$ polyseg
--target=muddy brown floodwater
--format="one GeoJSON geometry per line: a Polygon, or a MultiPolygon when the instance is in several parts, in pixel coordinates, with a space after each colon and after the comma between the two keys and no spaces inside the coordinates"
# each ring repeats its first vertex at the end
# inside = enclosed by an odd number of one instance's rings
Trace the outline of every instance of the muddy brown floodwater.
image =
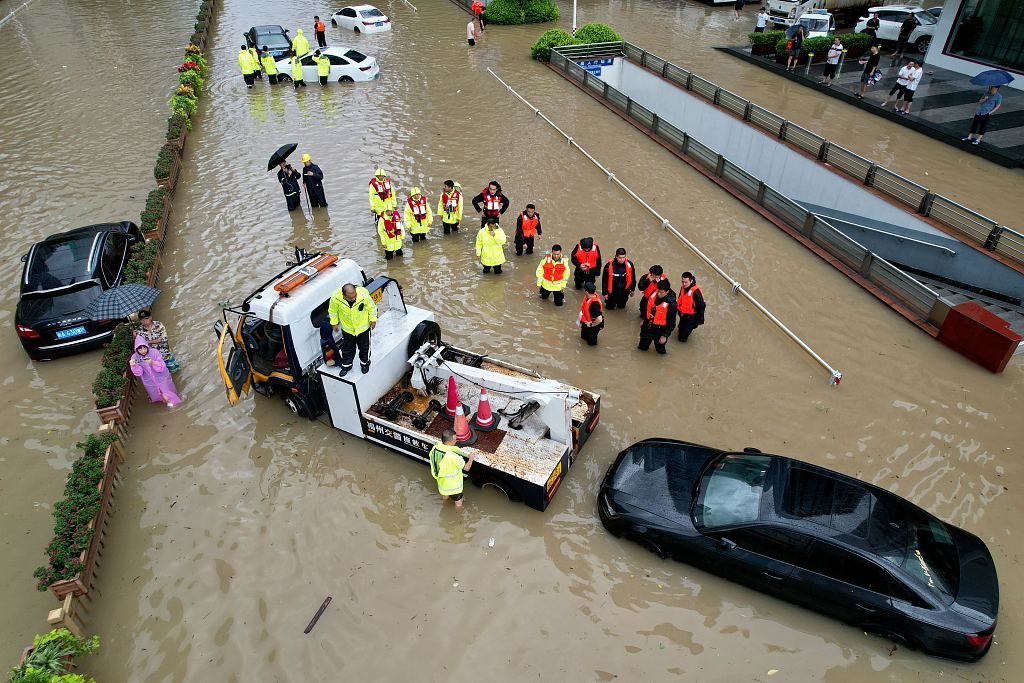
{"type": "MultiPolygon", "coordinates": [[[[378,56],[383,77],[369,84],[244,89],[235,60],[240,33],[255,23],[308,24],[323,4],[226,1],[218,11],[210,81],[177,192],[156,316],[167,324],[183,369],[177,379],[185,403],[171,411],[138,404],[90,629],[103,637],[102,653],[87,665],[100,681],[521,680],[769,680],[802,681],[1012,680],[1024,664],[1017,537],[1024,372],[1019,361],[995,376],[939,345],[774,227],[527,55],[539,27],[492,28],[472,52],[464,44],[465,14],[444,0],[383,4],[396,29],[381,36],[351,36],[329,27],[328,38],[378,56]],[[279,401],[249,399],[228,410],[213,360],[213,326],[224,300],[237,301],[281,267],[295,245],[335,250],[402,281],[409,301],[436,310],[447,338],[604,394],[602,422],[545,514],[470,487],[462,515],[442,506],[423,466],[289,413],[279,401]],[[595,514],[595,489],[616,452],[638,439],[657,435],[737,448],[754,446],[812,461],[886,487],[984,538],[997,560],[1003,597],[996,644],[981,664],[967,665],[931,658],[643,550],[604,532],[595,514]],[[532,200],[543,214],[543,247],[593,234],[606,253],[624,245],[640,268],[662,262],[677,282],[681,270],[694,270],[709,302],[708,321],[684,347],[673,340],[667,358],[636,352],[636,311],[612,311],[598,350],[581,348],[573,321],[577,296],[561,311],[535,300],[534,259],[516,260],[501,278],[479,276],[469,231],[407,248],[405,260],[385,266],[365,212],[365,183],[376,164],[384,165],[403,190],[418,184],[434,197],[446,177],[459,180],[470,195],[497,177],[517,210],[532,200]],[[847,377],[831,390],[824,374],[628,199],[485,73],[490,65],[690,236],[847,377]],[[294,140],[323,167],[329,208],[311,219],[286,212],[278,184],[263,166],[270,150],[294,140]],[[326,595],[334,600],[309,636],[301,631],[326,595]]],[[[162,36],[186,33],[180,17],[140,21],[140,8],[98,6],[112,35],[152,46],[132,68],[146,83],[111,100],[118,77],[101,69],[87,85],[72,77],[27,90],[0,84],[5,229],[10,234],[1,282],[15,282],[19,250],[52,226],[136,216],[161,128],[165,70],[178,48],[162,36]],[[53,167],[63,180],[51,193],[44,185],[53,167]]],[[[707,47],[741,40],[753,18],[733,23],[731,10],[681,3],[584,3],[579,21],[608,20],[628,37],[917,180],[929,168],[933,187],[1010,224],[1020,216],[1019,173],[1007,171],[782,81],[707,47]]],[[[48,538],[49,512],[78,433],[94,425],[87,391],[97,354],[41,365],[27,363],[12,333],[5,345],[3,491],[4,656],[11,662],[54,602],[32,592],[31,573],[48,538]]],[[[0,53],[21,61],[21,72],[43,82],[61,54],[31,60],[6,27],[0,53]]],[[[19,21],[23,35],[46,34],[60,4],[42,2],[19,21]]]]}

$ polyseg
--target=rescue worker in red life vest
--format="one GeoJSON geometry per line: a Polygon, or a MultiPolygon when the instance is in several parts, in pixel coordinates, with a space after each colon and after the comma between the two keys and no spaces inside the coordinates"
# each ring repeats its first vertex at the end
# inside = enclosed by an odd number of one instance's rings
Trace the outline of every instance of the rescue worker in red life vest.
{"type": "Polygon", "coordinates": [[[567,261],[564,259],[561,245],[554,244],[549,254],[541,261],[536,270],[537,283],[541,299],[546,300],[553,294],[554,306],[562,306],[564,302],[564,291],[569,279],[569,269],[567,261]]]}
{"type": "Polygon", "coordinates": [[[443,233],[447,235],[453,232],[458,232],[463,212],[463,198],[460,184],[450,179],[445,181],[438,205],[437,212],[441,217],[443,228],[443,233]]]}
{"type": "Polygon", "coordinates": [[[629,298],[634,295],[636,287],[635,267],[632,261],[626,258],[626,250],[620,247],[616,251],[614,259],[605,265],[602,274],[602,293],[606,307],[611,311],[617,307],[624,309],[629,298]]]}
{"type": "Polygon", "coordinates": [[[500,215],[506,212],[510,203],[509,199],[503,195],[500,184],[493,179],[480,193],[472,199],[472,204],[474,208],[481,216],[481,228],[485,227],[488,218],[500,219],[500,215]]]}
{"type": "Polygon", "coordinates": [[[604,326],[603,308],[602,299],[596,292],[596,284],[587,281],[584,286],[585,294],[583,298],[579,320],[581,331],[581,339],[587,342],[588,346],[596,346],[598,342],[598,334],[604,326]]]}
{"type": "Polygon", "coordinates": [[[383,211],[378,221],[378,236],[385,252],[385,260],[390,260],[395,256],[404,256],[402,247],[404,238],[402,222],[398,214],[394,209],[388,208],[383,211]]]}
{"type": "Polygon", "coordinates": [[[641,293],[640,308],[640,312],[642,319],[646,312],[647,300],[656,291],[658,282],[666,278],[663,269],[660,265],[654,265],[649,268],[648,273],[640,277],[637,288],[641,293]]]}
{"type": "Polygon", "coordinates": [[[514,240],[516,255],[523,255],[525,249],[525,254],[533,254],[535,235],[542,235],[542,230],[539,213],[536,212],[534,204],[530,203],[522,213],[517,218],[516,230],[514,240]]]}
{"type": "Polygon", "coordinates": [[[405,211],[405,224],[412,236],[412,240],[415,244],[421,240],[426,241],[433,216],[425,195],[422,194],[419,187],[413,187],[407,200],[405,211]]]}
{"type": "Polygon", "coordinates": [[[657,354],[666,354],[665,345],[676,324],[677,302],[675,293],[671,291],[669,280],[663,279],[658,282],[655,293],[648,298],[646,310],[640,333],[638,349],[646,352],[653,341],[657,354]]]}
{"type": "Polygon", "coordinates": [[[585,237],[574,247],[571,253],[571,261],[575,267],[574,274],[575,289],[582,289],[584,282],[595,283],[601,268],[601,257],[599,248],[594,242],[593,237],[585,237]]]}
{"type": "Polygon", "coordinates": [[[370,204],[374,223],[377,223],[380,215],[384,210],[389,208],[393,209],[397,208],[396,194],[391,181],[384,169],[379,167],[374,171],[374,175],[369,182],[368,193],[368,200],[370,204]]]}
{"type": "Polygon", "coordinates": [[[700,288],[696,283],[693,274],[687,271],[681,274],[681,289],[677,299],[679,317],[678,336],[678,341],[686,342],[689,336],[696,328],[704,323],[704,316],[706,305],[700,288]]]}

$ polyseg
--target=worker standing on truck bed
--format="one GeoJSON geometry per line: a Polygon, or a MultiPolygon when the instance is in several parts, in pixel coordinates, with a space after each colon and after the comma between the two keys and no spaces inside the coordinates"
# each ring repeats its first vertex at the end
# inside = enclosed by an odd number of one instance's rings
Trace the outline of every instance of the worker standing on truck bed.
{"type": "Polygon", "coordinates": [[[429,454],[431,473],[437,482],[438,490],[445,502],[451,496],[457,509],[461,510],[463,506],[464,473],[470,470],[476,455],[471,454],[466,458],[464,453],[456,446],[456,433],[451,429],[446,429],[442,434],[442,442],[434,445],[429,454]]]}
{"type": "Polygon", "coordinates": [[[339,376],[344,376],[352,369],[355,355],[358,348],[362,374],[368,373],[370,368],[370,332],[377,324],[377,308],[365,287],[346,284],[332,294],[329,305],[328,313],[333,332],[342,331],[342,340],[340,370],[339,376]]]}

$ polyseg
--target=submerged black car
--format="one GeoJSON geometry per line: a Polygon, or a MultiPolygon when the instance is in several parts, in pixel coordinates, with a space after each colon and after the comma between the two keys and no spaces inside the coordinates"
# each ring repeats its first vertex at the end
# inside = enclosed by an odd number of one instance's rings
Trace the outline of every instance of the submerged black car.
{"type": "Polygon", "coordinates": [[[620,453],[603,480],[598,501],[600,519],[612,534],[631,539],[660,555],[673,558],[936,655],[974,661],[988,652],[995,628],[999,598],[996,570],[987,546],[975,535],[944,522],[897,495],[853,478],[806,463],[750,449],[732,452],[680,441],[655,439],[641,441],[620,453]]]}
{"type": "Polygon", "coordinates": [[[24,265],[21,281],[21,295],[15,312],[15,328],[25,350],[33,360],[45,360],[96,347],[109,340],[119,320],[92,321],[84,317],[84,311],[92,301],[104,291],[120,284],[130,245],[144,240],[137,226],[130,222],[87,226],[51,236],[33,246],[22,258],[24,265]]]}
{"type": "Polygon", "coordinates": [[[259,50],[266,46],[271,54],[276,60],[286,56],[291,48],[292,41],[286,29],[279,25],[263,25],[251,27],[244,34],[246,44],[259,50]]]}

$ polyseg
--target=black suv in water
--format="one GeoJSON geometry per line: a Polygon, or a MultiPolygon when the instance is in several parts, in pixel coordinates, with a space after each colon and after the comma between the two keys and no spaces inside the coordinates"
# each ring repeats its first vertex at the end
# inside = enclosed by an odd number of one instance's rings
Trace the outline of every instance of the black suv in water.
{"type": "Polygon", "coordinates": [[[942,521],[895,494],[847,476],[806,463],[750,449],[736,453],[669,439],[648,439],[621,451],[603,480],[598,499],[599,516],[610,533],[628,538],[664,557],[669,556],[730,579],[936,655],[975,661],[988,652],[995,628],[999,598],[996,570],[987,546],[976,536],[942,521]]]}
{"type": "Polygon", "coordinates": [[[276,60],[286,56],[291,48],[292,41],[286,29],[279,25],[264,25],[260,26],[254,26],[244,33],[246,44],[260,51],[265,45],[270,53],[276,60]]]}
{"type": "Polygon", "coordinates": [[[24,265],[21,281],[21,295],[15,314],[16,331],[26,352],[35,360],[45,360],[100,346],[112,336],[117,320],[93,321],[85,318],[84,310],[101,293],[120,284],[130,245],[145,240],[138,227],[132,221],[88,226],[51,236],[33,246],[22,258],[24,265]]]}

